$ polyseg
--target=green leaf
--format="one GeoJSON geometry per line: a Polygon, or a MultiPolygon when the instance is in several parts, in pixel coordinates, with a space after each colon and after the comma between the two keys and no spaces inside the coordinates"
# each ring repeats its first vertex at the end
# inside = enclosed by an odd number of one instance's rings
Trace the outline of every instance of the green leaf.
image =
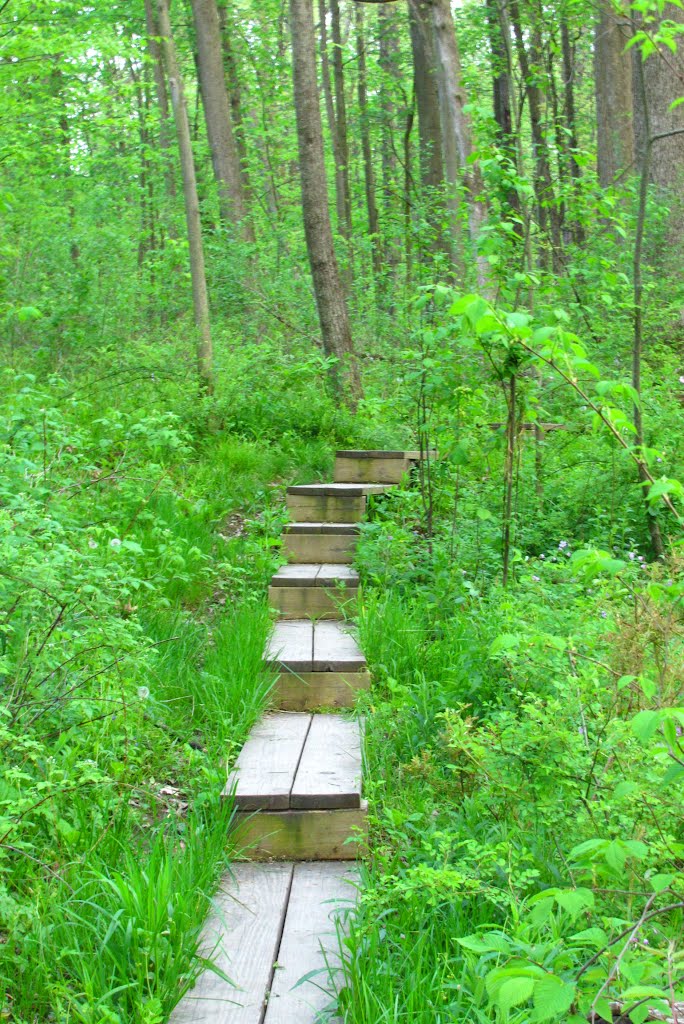
{"type": "Polygon", "coordinates": [[[556,900],[559,906],[568,912],[572,917],[576,917],[581,911],[590,908],[594,906],[594,895],[591,890],[584,888],[579,888],[572,890],[559,890],[556,894],[556,900]]]}
{"type": "Polygon", "coordinates": [[[567,982],[556,976],[550,974],[536,982],[534,989],[534,1003],[535,1011],[533,1019],[537,1021],[543,1021],[551,1019],[567,1011],[574,1001],[576,988],[575,984],[567,982]]]}
{"type": "Polygon", "coordinates": [[[502,1011],[506,1011],[525,1002],[532,996],[535,986],[535,979],[526,977],[514,977],[504,982],[498,990],[495,1001],[502,1011]]]}
{"type": "Polygon", "coordinates": [[[660,716],[659,712],[646,709],[637,714],[632,720],[631,725],[632,732],[642,744],[645,744],[656,732],[660,723],[660,716]]]}

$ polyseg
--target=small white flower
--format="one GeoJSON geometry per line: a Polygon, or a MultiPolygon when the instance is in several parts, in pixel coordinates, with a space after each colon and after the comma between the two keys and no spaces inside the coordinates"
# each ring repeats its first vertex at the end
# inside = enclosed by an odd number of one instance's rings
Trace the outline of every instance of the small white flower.
{"type": "Polygon", "coordinates": [[[110,547],[114,549],[118,549],[121,546],[122,542],[119,538],[112,538],[110,541],[110,547]]]}
{"type": "Polygon", "coordinates": [[[540,577],[536,575],[532,575],[531,579],[536,582],[538,582],[540,581],[540,577]]]}
{"type": "Polygon", "coordinates": [[[138,688],[137,692],[139,699],[143,700],[147,700],[150,696],[150,692],[149,688],[145,686],[142,686],[138,688]]]}
{"type": "Polygon", "coordinates": [[[92,538],[88,538],[88,547],[91,549],[96,549],[98,546],[97,542],[92,538]]]}
{"type": "Polygon", "coordinates": [[[679,382],[683,384],[684,384],[684,375],[680,375],[679,378],[679,382]]]}
{"type": "Polygon", "coordinates": [[[636,555],[636,553],[634,552],[629,552],[628,555],[629,559],[633,561],[635,559],[636,555]]]}
{"type": "Polygon", "coordinates": [[[559,550],[563,550],[568,547],[568,542],[564,540],[561,540],[558,545],[559,550]]]}

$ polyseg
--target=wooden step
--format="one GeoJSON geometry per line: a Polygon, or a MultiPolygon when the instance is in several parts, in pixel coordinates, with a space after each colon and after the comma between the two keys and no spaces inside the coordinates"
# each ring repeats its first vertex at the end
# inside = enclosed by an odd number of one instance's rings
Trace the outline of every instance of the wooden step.
{"type": "MultiPolygon", "coordinates": [[[[381,484],[398,484],[412,467],[421,461],[421,452],[404,450],[341,450],[336,453],[334,476],[335,481],[341,483],[360,483],[371,482],[381,484]]],[[[434,450],[422,453],[422,459],[434,459],[438,455],[434,450]]]]}
{"type": "Polygon", "coordinates": [[[317,483],[319,484],[297,485],[288,487],[286,497],[287,508],[291,519],[295,522],[308,523],[312,522],[325,523],[356,523],[365,515],[368,494],[380,494],[389,488],[383,483],[317,483]]]}
{"type": "Polygon", "coordinates": [[[303,714],[278,712],[267,714],[252,730],[227,781],[223,796],[232,796],[236,802],[235,843],[248,859],[353,859],[355,848],[345,845],[356,829],[365,827],[366,810],[361,797],[361,732],[359,722],[333,714],[303,714]]]}
{"type": "Polygon", "coordinates": [[[282,550],[289,562],[300,563],[324,562],[329,563],[348,564],[352,562],[357,545],[359,529],[356,523],[293,523],[286,526],[284,530],[282,550]]]}
{"type": "Polygon", "coordinates": [[[269,604],[285,618],[302,618],[306,617],[336,619],[352,616],[355,612],[358,593],[359,577],[357,572],[347,566],[333,563],[285,565],[272,577],[268,595],[269,604]]]}
{"type": "Polygon", "coordinates": [[[324,707],[352,707],[359,690],[367,690],[371,683],[364,657],[347,624],[333,621],[314,622],[307,620],[282,620],[276,623],[263,657],[270,667],[280,672],[272,694],[274,707],[289,711],[304,711],[324,707]]]}
{"type": "Polygon", "coordinates": [[[199,952],[212,959],[231,982],[227,982],[208,969],[201,974],[194,988],[183,998],[171,1015],[170,1024],[314,1024],[334,1000],[340,961],[340,934],[344,935],[346,919],[355,902],[358,872],[346,862],[237,864],[223,880],[214,902],[214,910],[204,928],[199,952]]]}

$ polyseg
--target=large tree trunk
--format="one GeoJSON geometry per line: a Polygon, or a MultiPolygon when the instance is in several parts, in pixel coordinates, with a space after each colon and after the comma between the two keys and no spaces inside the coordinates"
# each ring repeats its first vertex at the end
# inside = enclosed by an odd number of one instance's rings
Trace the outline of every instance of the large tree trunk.
{"type": "Polygon", "coordinates": [[[435,53],[429,0],[409,0],[409,19],[414,71],[414,91],[418,116],[419,150],[419,162],[423,199],[430,212],[434,230],[431,247],[435,253],[442,252],[451,256],[451,244],[443,229],[445,214],[443,199],[444,176],[442,136],[439,98],[435,70],[435,53]]]}
{"type": "Polygon", "coordinates": [[[169,196],[175,197],[176,193],[175,177],[169,151],[171,133],[170,132],[168,99],[160,46],[158,40],[160,35],[153,0],[145,0],[145,7],[146,25],[148,40],[148,50],[151,60],[156,92],[160,115],[160,125],[159,142],[162,153],[162,159],[166,189],[169,196]]]}
{"type": "Polygon", "coordinates": [[[597,133],[597,166],[599,181],[602,187],[609,187],[623,173],[633,168],[635,157],[633,113],[632,58],[630,53],[625,53],[625,47],[632,34],[629,18],[617,14],[611,0],[600,0],[599,15],[595,30],[594,49],[594,62],[597,133]]]}
{"type": "Polygon", "coordinates": [[[372,258],[374,274],[378,276],[381,270],[381,259],[378,214],[375,193],[375,184],[370,133],[367,96],[367,78],[364,21],[364,9],[362,4],[356,4],[354,9],[357,44],[358,95],[366,200],[369,230],[372,249],[372,258]]]}
{"type": "Polygon", "coordinates": [[[221,217],[225,225],[235,225],[238,235],[247,241],[254,241],[253,231],[248,217],[244,195],[239,155],[233,131],[231,114],[224,74],[219,17],[215,0],[191,0],[198,50],[198,66],[201,91],[214,173],[219,189],[221,217]]]}
{"type": "MultiPolygon", "coordinates": [[[[684,103],[670,111],[671,103],[684,95],[684,36],[679,34],[677,49],[674,53],[661,44],[661,49],[648,57],[643,65],[643,90],[647,111],[639,88],[634,89],[635,106],[634,117],[637,157],[640,167],[643,162],[644,152],[650,136],[653,141],[650,157],[650,181],[661,189],[674,192],[680,188],[684,178],[684,103]]],[[[684,10],[668,2],[660,17],[684,26],[684,10]]],[[[641,60],[641,53],[635,46],[633,50],[635,60],[641,60]]]]}
{"type": "MultiPolygon", "coordinates": [[[[469,233],[474,246],[486,218],[486,208],[483,198],[483,185],[479,164],[471,161],[472,151],[472,134],[470,120],[464,109],[467,103],[467,98],[461,79],[461,66],[453,19],[449,0],[432,0],[432,11],[438,90],[442,115],[442,138],[447,175],[450,191],[458,203],[457,192],[462,184],[467,192],[469,233]]],[[[478,260],[478,282],[481,287],[487,285],[486,264],[478,260]]]]}
{"type": "MultiPolygon", "coordinates": [[[[304,224],[308,252],[317,304],[324,348],[327,355],[338,358],[348,388],[350,405],[354,406],[360,394],[360,382],[354,357],[348,314],[333,245],[329,208],[316,68],[315,39],[311,0],[289,0],[292,41],[294,88],[304,224]]],[[[333,384],[341,391],[338,368],[332,367],[333,384]]]]}
{"type": "Polygon", "coordinates": [[[174,46],[168,10],[167,0],[156,0],[159,26],[173,109],[180,156],[190,259],[194,314],[197,331],[197,358],[200,381],[207,391],[212,391],[212,346],[208,294],[206,280],[199,205],[186,100],[174,46]]]}
{"type": "Polygon", "coordinates": [[[225,75],[227,83],[231,114],[235,139],[238,151],[245,203],[249,209],[251,194],[251,186],[247,153],[247,146],[244,125],[241,84],[238,69],[238,64],[232,44],[228,12],[225,3],[218,3],[218,10],[225,75]]]}

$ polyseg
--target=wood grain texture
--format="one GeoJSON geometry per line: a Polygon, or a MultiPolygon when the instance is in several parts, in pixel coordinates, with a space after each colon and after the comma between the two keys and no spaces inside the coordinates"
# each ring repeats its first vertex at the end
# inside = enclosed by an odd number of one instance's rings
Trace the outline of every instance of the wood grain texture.
{"type": "Polygon", "coordinates": [[[367,500],[364,494],[358,497],[336,497],[301,495],[288,495],[286,501],[288,512],[292,520],[298,522],[327,522],[332,524],[339,522],[358,522],[365,515],[367,500]]]}
{"type": "Polygon", "coordinates": [[[308,672],[313,671],[313,623],[307,619],[301,620],[289,620],[276,622],[272,633],[268,641],[264,656],[264,660],[273,667],[282,667],[292,672],[308,672]]]}
{"type": "Polygon", "coordinates": [[[309,711],[324,707],[350,708],[354,706],[357,694],[361,690],[370,689],[371,676],[367,671],[341,672],[327,672],[293,673],[280,673],[271,693],[273,706],[288,711],[309,711]]]}
{"type": "Polygon", "coordinates": [[[358,589],[349,587],[342,590],[320,586],[322,587],[270,587],[268,595],[269,604],[280,612],[284,618],[301,618],[309,616],[313,618],[338,619],[355,615],[358,593],[358,589]]]}
{"type": "Polygon", "coordinates": [[[351,632],[351,627],[346,624],[328,621],[317,623],[314,628],[313,635],[313,657],[312,672],[347,672],[365,670],[366,662],[355,638],[351,632]]]}
{"type": "Polygon", "coordinates": [[[224,878],[214,901],[214,908],[204,928],[201,944],[203,955],[211,955],[221,969],[235,984],[230,984],[209,971],[202,972],[194,988],[182,999],[171,1015],[169,1024],[261,1024],[265,999],[278,951],[292,880],[293,865],[275,863],[266,865],[236,864],[232,873],[224,878]]]}
{"type": "Polygon", "coordinates": [[[295,497],[308,496],[346,498],[358,497],[370,494],[381,493],[390,488],[385,485],[376,482],[348,483],[337,483],[333,482],[291,486],[287,488],[287,497],[295,497]]]}
{"type": "Polygon", "coordinates": [[[346,931],[345,922],[357,898],[358,871],[343,862],[297,864],[294,869],[293,881],[277,963],[264,1024],[316,1024],[319,1014],[334,1003],[336,983],[340,962],[340,937],[346,931]],[[311,979],[299,984],[310,972],[317,972],[311,979]]]}
{"type": "Polygon", "coordinates": [[[290,808],[295,809],[319,810],[342,808],[358,808],[361,804],[361,737],[358,722],[335,714],[318,714],[313,717],[295,777],[290,798],[290,808]]]}
{"type": "Polygon", "coordinates": [[[282,712],[266,714],[252,730],[227,781],[224,794],[228,796],[234,789],[236,807],[242,811],[287,809],[290,805],[290,796],[296,772],[311,722],[311,716],[282,712]]]}
{"type": "Polygon", "coordinates": [[[397,484],[401,482],[404,474],[408,472],[410,465],[408,460],[400,458],[359,458],[338,456],[335,461],[334,474],[335,481],[342,483],[356,483],[373,482],[385,484],[397,484]]]}
{"type": "Polygon", "coordinates": [[[356,809],[267,811],[254,814],[236,813],[231,838],[235,844],[236,856],[241,859],[260,861],[272,859],[301,861],[316,860],[355,860],[367,833],[367,804],[362,802],[361,807],[356,809]],[[360,836],[360,842],[348,840],[360,836]]]}
{"type": "Polygon", "coordinates": [[[319,533],[310,535],[302,534],[286,534],[283,538],[282,551],[291,563],[299,563],[324,562],[342,564],[350,564],[353,560],[358,540],[356,536],[346,534],[319,533]]]}
{"type": "Polygon", "coordinates": [[[309,523],[288,523],[284,528],[284,534],[322,534],[329,533],[345,535],[352,535],[358,537],[360,531],[358,523],[348,523],[313,522],[309,523]]]}

